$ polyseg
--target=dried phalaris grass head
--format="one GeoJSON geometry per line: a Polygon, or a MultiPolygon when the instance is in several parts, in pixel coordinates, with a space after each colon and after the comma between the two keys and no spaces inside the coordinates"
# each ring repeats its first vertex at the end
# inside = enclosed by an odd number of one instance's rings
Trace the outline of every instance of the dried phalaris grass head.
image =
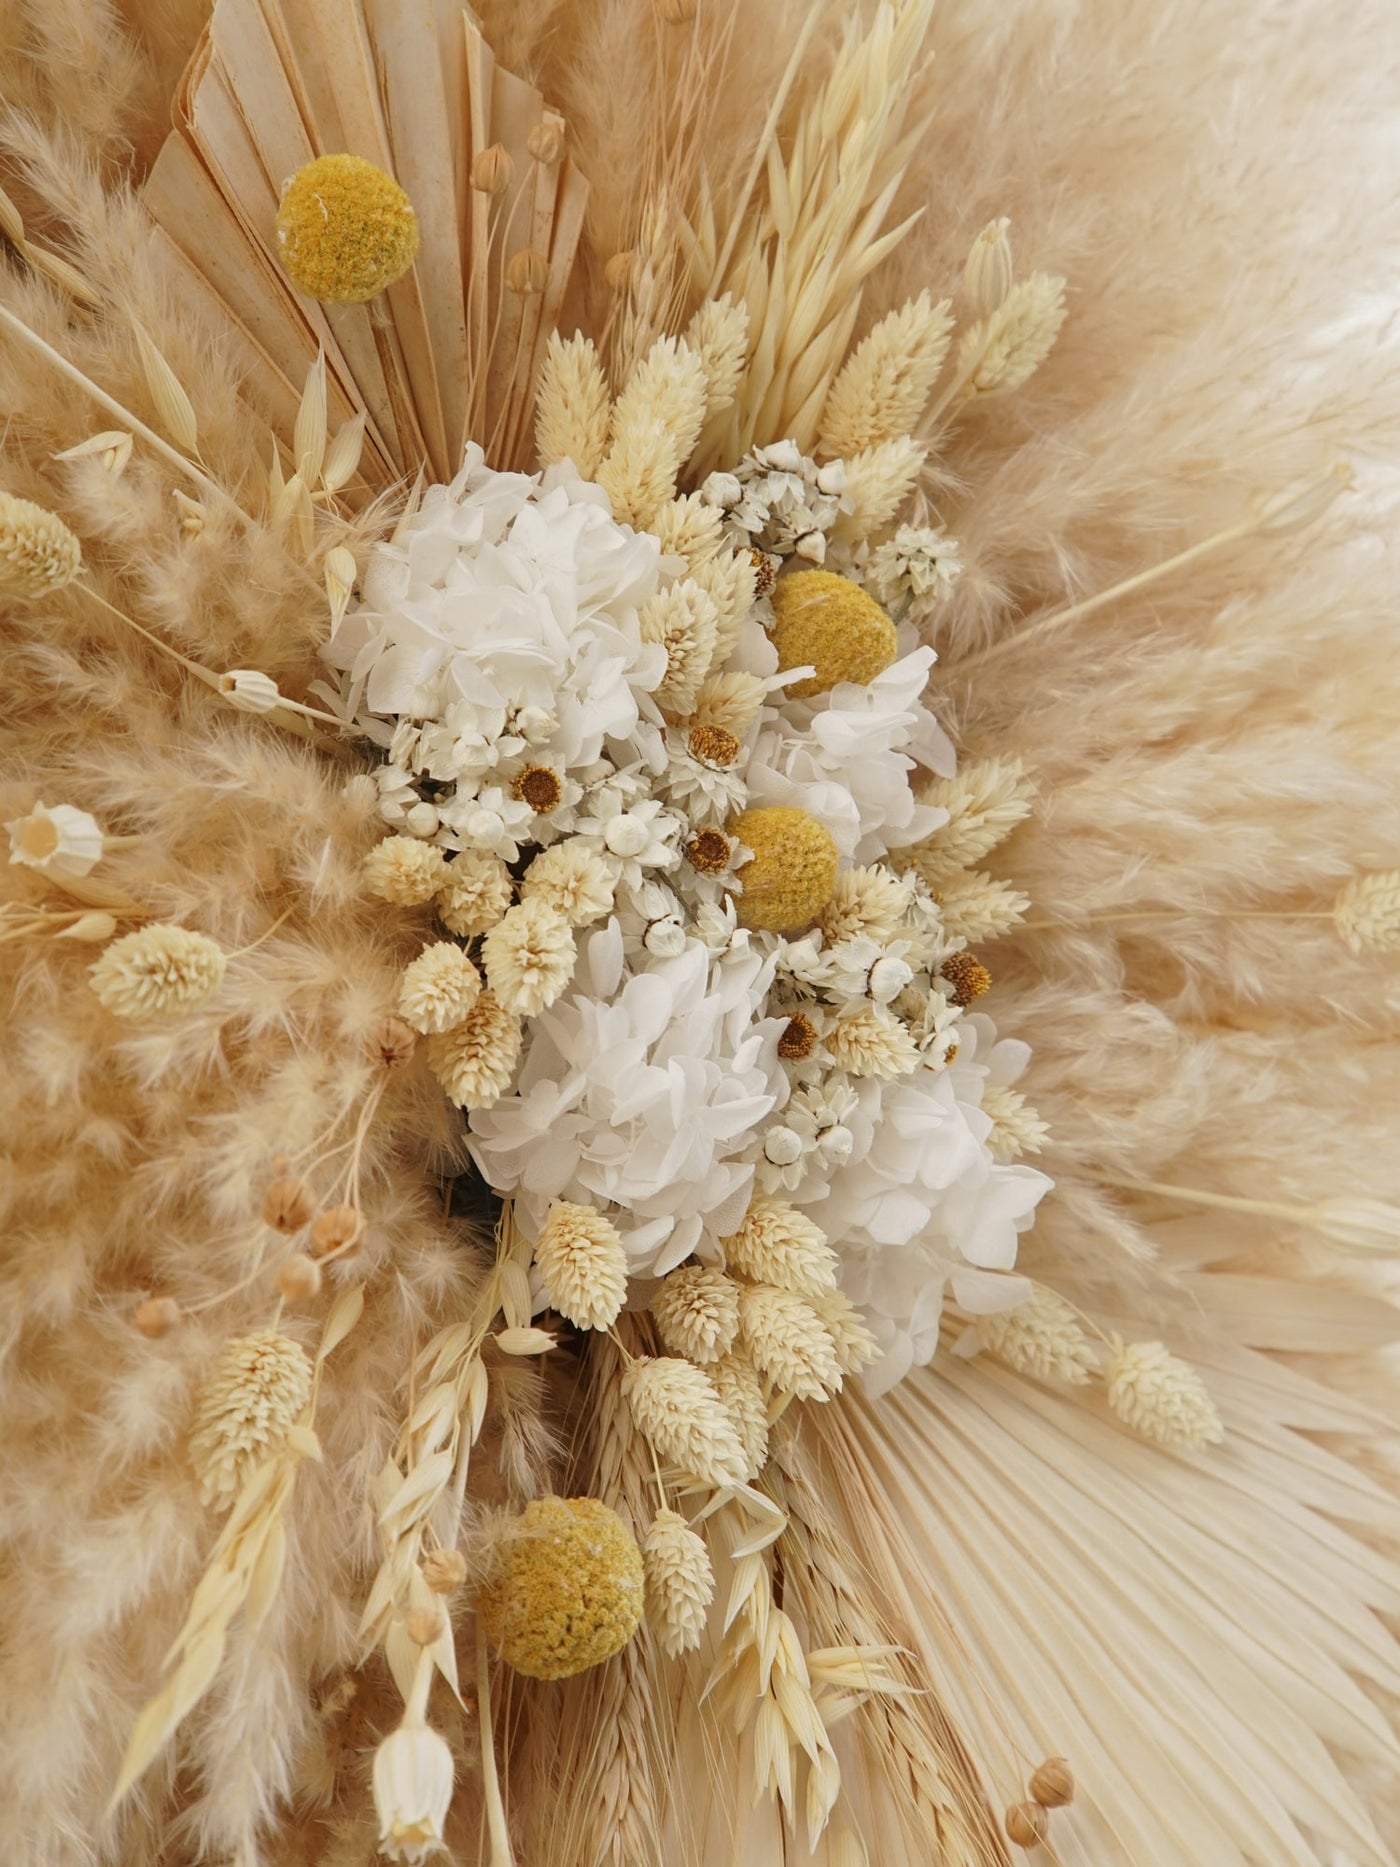
{"type": "Polygon", "coordinates": [[[82,567],[82,552],[78,538],[58,515],[33,502],[0,491],[0,592],[12,597],[39,598],[65,586],[77,577],[82,567]]]}

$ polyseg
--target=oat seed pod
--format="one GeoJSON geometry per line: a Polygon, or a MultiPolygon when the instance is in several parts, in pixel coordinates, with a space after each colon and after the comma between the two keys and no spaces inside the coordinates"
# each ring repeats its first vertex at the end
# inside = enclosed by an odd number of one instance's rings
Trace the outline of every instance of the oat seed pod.
{"type": "Polygon", "coordinates": [[[681,1515],[665,1507],[658,1510],[642,1545],[648,1617],[656,1628],[664,1651],[673,1659],[699,1648],[715,1586],[713,1568],[704,1540],[687,1526],[681,1515]]]}
{"type": "Polygon", "coordinates": [[[1074,1800],[1075,1786],[1073,1774],[1066,1759],[1059,1757],[1051,1757],[1042,1762],[1031,1776],[1028,1787],[1032,1799],[1044,1808],[1051,1809],[1068,1805],[1074,1800]]]}
{"type": "Polygon", "coordinates": [[[509,188],[514,177],[515,167],[513,159],[503,144],[495,143],[480,151],[472,164],[471,185],[474,190],[492,196],[502,195],[509,188]]]}
{"type": "Polygon", "coordinates": [[[637,1358],[626,1367],[620,1387],[637,1429],[665,1463],[708,1484],[720,1486],[742,1481],[748,1462],[737,1431],[716,1390],[703,1371],[688,1361],[674,1358],[637,1358]]]}
{"type": "Polygon", "coordinates": [[[312,1367],[303,1349],[287,1336],[272,1328],[229,1341],[219,1356],[199,1396],[189,1451],[205,1503],[224,1507],[232,1503],[257,1466],[281,1446],[310,1396],[312,1367]]]}
{"type": "Polygon", "coordinates": [[[1045,1809],[1033,1801],[1025,1801],[1008,1808],[1005,1818],[1005,1833],[1016,1847],[1028,1850],[1038,1848],[1045,1840],[1048,1833],[1048,1818],[1045,1809]]]}

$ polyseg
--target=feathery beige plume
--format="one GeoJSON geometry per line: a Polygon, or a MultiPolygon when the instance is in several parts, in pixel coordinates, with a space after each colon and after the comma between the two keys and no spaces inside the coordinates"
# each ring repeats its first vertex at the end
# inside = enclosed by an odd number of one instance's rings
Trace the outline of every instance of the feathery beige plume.
{"type": "Polygon", "coordinates": [[[881,443],[913,434],[946,356],[953,325],[948,299],[935,303],[925,291],[881,320],[851,354],[834,381],[822,413],[817,449],[819,456],[849,460],[881,443]]]}
{"type": "Polygon", "coordinates": [[[392,835],[384,839],[364,858],[363,869],[365,884],[370,893],[387,902],[405,906],[426,904],[445,885],[448,869],[443,850],[411,836],[392,835]]]}
{"type": "Polygon", "coordinates": [[[647,1614],[657,1631],[664,1651],[673,1659],[700,1646],[715,1585],[713,1569],[705,1542],[674,1510],[659,1507],[642,1544],[647,1614]]]}
{"type": "Polygon", "coordinates": [[[438,942],[426,947],[404,971],[400,984],[397,1006],[399,1015],[420,1034],[431,1035],[445,1032],[463,1020],[482,988],[480,976],[466,952],[453,942],[438,942]]]}
{"type": "Polygon", "coordinates": [[[719,508],[704,501],[698,492],[691,492],[668,502],[659,509],[652,528],[660,543],[663,556],[678,556],[684,559],[689,572],[693,573],[696,567],[713,559],[720,550],[722,534],[722,514],[719,508]]]}
{"type": "Polygon", "coordinates": [[[1081,1386],[1093,1379],[1099,1364],[1098,1350],[1084,1330],[1073,1307],[1054,1290],[1037,1283],[1030,1299],[1012,1308],[975,1318],[976,1337],[981,1346],[1018,1372],[1040,1380],[1053,1380],[1081,1386]]]}
{"type": "Polygon", "coordinates": [[[453,1103],[460,1108],[487,1108],[497,1101],[507,1087],[516,1066],[522,1041],[520,1019],[503,1008],[490,990],[481,991],[463,1022],[452,1030],[428,1039],[428,1064],[453,1103]]]}
{"type": "Polygon", "coordinates": [[[707,1366],[705,1370],[740,1438],[747,1461],[746,1477],[752,1482],[762,1470],[768,1458],[768,1429],[767,1406],[760,1377],[750,1358],[741,1350],[734,1350],[707,1366]]]}
{"type": "Polygon", "coordinates": [[[963,332],[957,350],[956,377],[967,397],[981,397],[1013,391],[1023,386],[1050,353],[1065,318],[1064,279],[1036,272],[1013,285],[996,309],[963,332]]]}
{"type": "Polygon", "coordinates": [[[678,473],[693,450],[703,422],[707,393],[705,371],[699,357],[683,341],[668,337],[658,339],[633,373],[613,410],[611,445],[595,477],[609,494],[615,519],[642,529],[649,526],[663,505],[675,496],[678,473]]]}
{"type": "Polygon", "coordinates": [[[521,901],[539,900],[573,927],[588,926],[612,911],[616,883],[611,870],[582,840],[570,840],[551,845],[533,859],[520,884],[521,901]]]}
{"type": "Polygon", "coordinates": [[[1105,1393],[1115,1415],[1139,1435],[1171,1449],[1199,1450],[1223,1442],[1224,1430],[1211,1396],[1197,1371],[1156,1341],[1129,1343],[1114,1335],[1104,1373],[1105,1393]]]}
{"type": "Polygon", "coordinates": [[[734,400],[747,360],[749,317],[747,306],[727,293],[720,298],[707,300],[695,313],[685,333],[685,340],[700,360],[706,383],[705,420],[728,408],[734,400]]]}
{"type": "Polygon", "coordinates": [[[883,946],[893,940],[913,897],[909,884],[882,864],[852,867],[838,873],[832,896],[822,914],[820,922],[827,947],[849,939],[866,937],[883,946]]]}
{"type": "Polygon", "coordinates": [[[742,744],[759,716],[765,703],[767,690],[764,682],[757,676],[740,670],[710,675],[702,684],[696,696],[694,722],[727,731],[742,744]]]}
{"type": "Polygon", "coordinates": [[[0,592],[12,597],[39,598],[66,585],[77,577],[82,567],[81,547],[77,537],[58,515],[33,502],[0,491],[0,592]]]}
{"type": "Polygon", "coordinates": [[[536,444],[540,464],[545,467],[570,458],[583,479],[595,480],[607,449],[612,398],[592,340],[577,333],[566,340],[556,330],[549,335],[540,378],[536,418],[536,444]]]}
{"type": "Polygon", "coordinates": [[[942,877],[970,867],[997,846],[1030,814],[1036,789],[1020,759],[991,759],[963,764],[953,778],[935,778],[918,790],[919,803],[948,811],[948,822],[920,843],[897,854],[911,865],[936,889],[942,877]]]}
{"type": "Polygon", "coordinates": [[[855,1077],[873,1076],[891,1080],[911,1073],[919,1064],[919,1051],[906,1026],[882,1004],[866,1003],[838,1016],[825,1034],[824,1042],[837,1066],[855,1077]]]}
{"type": "Polygon", "coordinates": [[[535,1246],[535,1264],[552,1307],[579,1329],[608,1329],[616,1320],[626,1296],[627,1259],[614,1222],[591,1206],[554,1200],[535,1246]]]}
{"type": "Polygon", "coordinates": [[[812,1297],[836,1289],[837,1257],[825,1234],[807,1215],[786,1201],[762,1194],[754,1199],[739,1231],[721,1241],[728,1264],[742,1274],[757,1281],[812,1297]]]}
{"type": "Polygon", "coordinates": [[[689,1265],[669,1273],[651,1299],[651,1312],[664,1345],[670,1352],[700,1364],[712,1364],[730,1351],[739,1330],[739,1287],[721,1271],[704,1265],[689,1265]]]}
{"type": "Polygon", "coordinates": [[[977,943],[1002,937],[1021,922],[1030,904],[1030,897],[1009,884],[980,871],[969,871],[944,876],[937,882],[936,895],[945,931],[951,938],[977,943]]]}
{"type": "Polygon", "coordinates": [[[567,919],[537,895],[512,906],[486,935],[481,949],[489,986],[504,1010],[530,1018],[554,1003],[570,982],[578,956],[572,929],[567,919]]]}
{"type": "Polygon", "coordinates": [[[1021,1092],[1004,1084],[988,1083],[984,1086],[980,1106],[994,1124],[987,1143],[995,1159],[1004,1163],[1024,1155],[1042,1152],[1051,1131],[1021,1092]]]}
{"type": "Polygon", "coordinates": [[[873,536],[893,521],[914,485],[929,450],[908,436],[900,436],[872,446],[844,460],[846,480],[841,515],[833,531],[833,540],[847,545],[873,536]]]}
{"type": "Polygon", "coordinates": [[[180,927],[157,923],[140,928],[111,942],[89,970],[90,986],[106,1010],[118,1017],[131,1020],[189,1011],[212,996],[223,982],[227,957],[216,943],[203,934],[180,927]]]}
{"type": "Polygon", "coordinates": [[[811,1305],[792,1291],[758,1284],[745,1287],[740,1298],[741,1324],[745,1346],[756,1368],[781,1392],[805,1400],[824,1400],[841,1389],[843,1377],[833,1339],[811,1305]]]}
{"type": "Polygon", "coordinates": [[[837,1289],[808,1296],[807,1301],[831,1337],[838,1365],[844,1374],[856,1374],[876,1360],[880,1352],[876,1339],[855,1307],[841,1290],[837,1289]]]}
{"type": "Polygon", "coordinates": [[[738,1431],[712,1383],[701,1369],[681,1358],[642,1358],[634,1359],[623,1372],[621,1389],[637,1429],[666,1463],[708,1485],[723,1486],[742,1481],[748,1462],[738,1431]]]}
{"type": "Polygon", "coordinates": [[[261,1460],[281,1446],[310,1396],[312,1376],[311,1362],[300,1345],[274,1328],[231,1340],[221,1352],[199,1396],[189,1447],[205,1504],[230,1505],[261,1460]]]}
{"type": "Polygon", "coordinates": [[[689,580],[710,596],[716,608],[716,633],[711,668],[722,668],[737,644],[740,628],[754,601],[759,573],[749,551],[722,550],[694,566],[689,580]]]}
{"type": "Polygon", "coordinates": [[[648,597],[638,613],[643,641],[663,644],[667,652],[667,672],[654,693],[658,703],[667,714],[682,718],[692,711],[700,687],[715,657],[718,615],[716,604],[696,579],[686,578],[648,597]]]}
{"type": "Polygon", "coordinates": [[[462,850],[449,865],[437,891],[436,903],[441,920],[450,931],[464,938],[470,938],[488,932],[509,908],[512,898],[512,881],[508,870],[499,857],[482,851],[462,850]]]}
{"type": "Polygon", "coordinates": [[[1382,952],[1400,950],[1400,871],[1362,873],[1352,879],[1336,898],[1333,914],[1339,934],[1353,952],[1373,951],[1382,952]]]}

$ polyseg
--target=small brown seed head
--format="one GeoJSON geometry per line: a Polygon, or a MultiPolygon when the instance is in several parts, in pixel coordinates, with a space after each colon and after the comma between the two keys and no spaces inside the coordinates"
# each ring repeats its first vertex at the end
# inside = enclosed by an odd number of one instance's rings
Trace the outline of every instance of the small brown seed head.
{"type": "Polygon", "coordinates": [[[314,1203],[306,1183],[297,1176],[281,1175],[270,1183],[265,1196],[262,1212],[263,1222],[277,1231],[288,1234],[295,1233],[308,1223],[314,1211],[314,1203]]]}
{"type": "Polygon", "coordinates": [[[358,1240],[364,1229],[363,1215],[357,1207],[348,1203],[343,1203],[328,1208],[318,1215],[311,1226],[311,1243],[317,1256],[323,1258],[344,1252],[358,1240]]]}
{"type": "Polygon", "coordinates": [[[387,1068],[401,1067],[411,1059],[419,1036],[404,1020],[394,1016],[386,1016],[376,1022],[369,1035],[368,1048],[372,1059],[381,1063],[387,1068]]]}
{"type": "Polygon", "coordinates": [[[509,289],[520,296],[532,296],[542,294],[548,281],[548,264],[544,257],[533,248],[525,247],[515,254],[506,268],[506,282],[509,289]]]}
{"type": "Polygon", "coordinates": [[[514,799],[528,803],[537,814],[543,814],[557,807],[563,794],[559,778],[556,772],[547,766],[529,766],[517,773],[511,783],[511,794],[514,799]]]}
{"type": "Polygon", "coordinates": [[[502,144],[496,143],[480,151],[472,164],[471,185],[476,191],[493,196],[503,194],[513,181],[515,165],[512,157],[502,144]]]}
{"type": "Polygon", "coordinates": [[[629,287],[636,263],[635,254],[628,249],[614,254],[606,263],[604,270],[607,282],[611,289],[617,292],[625,291],[629,287]]]}
{"type": "Polygon", "coordinates": [[[174,1299],[167,1297],[145,1299],[137,1308],[134,1314],[135,1326],[140,1333],[150,1339],[158,1339],[169,1333],[181,1321],[181,1311],[174,1299]]]}
{"type": "Polygon", "coordinates": [[[276,1282],[280,1295],[289,1302],[308,1301],[319,1293],[322,1283],[322,1273],[319,1264],[310,1256],[304,1253],[296,1253],[285,1260],[276,1272],[276,1282]]]}
{"type": "Polygon", "coordinates": [[[810,1055],[816,1044],[817,1032],[811,1020],[804,1013],[796,1013],[790,1019],[778,1041],[777,1050],[780,1058],[793,1061],[804,1059],[810,1055]]]}
{"type": "Polygon", "coordinates": [[[1044,1808],[1034,1801],[1025,1801],[1012,1806],[1006,1811],[1005,1828],[1009,1839],[1018,1847],[1028,1850],[1036,1848],[1044,1842],[1048,1831],[1048,1817],[1044,1808]]]}
{"type": "Polygon", "coordinates": [[[953,1002],[960,1007],[966,1007],[986,993],[992,982],[990,972],[970,953],[965,951],[950,956],[941,966],[941,975],[953,988],[952,994],[953,1002]]]}
{"type": "Polygon", "coordinates": [[[769,595],[776,586],[779,560],[755,547],[750,549],[750,556],[756,575],[755,596],[760,598],[769,595]]]}
{"type": "Polygon", "coordinates": [[[527,137],[526,148],[533,160],[546,167],[554,166],[561,159],[564,148],[564,133],[562,125],[556,121],[546,119],[536,126],[527,137]]]}
{"type": "Polygon", "coordinates": [[[1060,1757],[1051,1757],[1042,1762],[1030,1778],[1029,1791],[1034,1801],[1047,1809],[1067,1806],[1073,1801],[1075,1790],[1074,1776],[1067,1761],[1060,1757]]]}
{"type": "Polygon", "coordinates": [[[425,1555],[422,1562],[422,1572],[428,1587],[436,1594],[451,1595],[458,1591],[465,1582],[467,1571],[466,1561],[460,1551],[454,1548],[438,1548],[425,1555]]]}
{"type": "Polygon", "coordinates": [[[731,859],[731,849],[728,838],[720,831],[710,828],[701,831],[684,846],[684,854],[687,861],[700,873],[710,875],[723,874],[728,867],[731,859]]]}
{"type": "Polygon", "coordinates": [[[702,722],[692,727],[688,737],[688,749],[696,759],[721,768],[726,768],[734,764],[740,754],[740,745],[736,736],[725,728],[702,722]]]}

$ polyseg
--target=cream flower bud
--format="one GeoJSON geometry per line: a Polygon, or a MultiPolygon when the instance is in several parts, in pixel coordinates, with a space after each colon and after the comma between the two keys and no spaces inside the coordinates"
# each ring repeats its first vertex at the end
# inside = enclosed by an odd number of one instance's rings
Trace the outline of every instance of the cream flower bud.
{"type": "Polygon", "coordinates": [[[433,838],[440,826],[440,815],[435,805],[423,800],[410,808],[405,815],[404,822],[405,827],[412,835],[425,839],[433,838]]]}
{"type": "Polygon", "coordinates": [[[768,1130],[764,1137],[763,1150],[765,1159],[772,1165],[785,1166],[795,1163],[801,1156],[802,1144],[798,1135],[790,1128],[780,1125],[768,1130]]]}
{"type": "Polygon", "coordinates": [[[169,1333],[181,1321],[181,1312],[175,1300],[167,1297],[145,1299],[137,1308],[134,1314],[135,1326],[140,1333],[150,1339],[158,1339],[169,1333]]]}
{"type": "Polygon", "coordinates": [[[657,958],[675,958],[685,951],[686,935],[682,923],[675,916],[668,916],[650,923],[643,937],[643,944],[648,952],[657,958]]]}
{"type": "Polygon", "coordinates": [[[100,826],[90,814],[67,804],[47,807],[38,802],[26,817],[7,823],[11,845],[9,862],[25,866],[58,878],[79,878],[87,875],[102,857],[104,839],[100,826]]]}
{"type": "Polygon", "coordinates": [[[322,1282],[322,1273],[319,1265],[306,1253],[296,1253],[286,1259],[276,1273],[276,1284],[280,1295],[288,1302],[308,1301],[319,1293],[322,1282]]]}
{"type": "Polygon", "coordinates": [[[100,910],[94,910],[82,914],[68,926],[59,931],[56,937],[74,940],[83,943],[101,944],[111,939],[116,931],[118,923],[113,914],[100,910]]]}
{"type": "Polygon", "coordinates": [[[391,1861],[419,1864],[442,1845],[443,1827],[453,1793],[454,1771],[451,1750],[444,1739],[424,1723],[407,1721],[380,1743],[373,1760],[372,1785],[381,1852],[391,1861]]]}
{"type": "Polygon", "coordinates": [[[534,296],[544,292],[548,279],[548,264],[544,257],[533,248],[525,247],[515,254],[506,268],[506,284],[512,292],[522,296],[534,296]]]}
{"type": "Polygon", "coordinates": [[[257,714],[264,714],[273,710],[281,701],[280,691],[275,681],[259,670],[237,669],[226,672],[219,676],[218,691],[236,709],[257,714]]]}
{"type": "Polygon", "coordinates": [[[974,318],[985,319],[1003,303],[1011,287],[1013,276],[1012,252],[1008,236],[1009,218],[1001,217],[988,223],[974,241],[966,262],[963,277],[964,290],[974,318]]]}
{"type": "Polygon", "coordinates": [[[904,960],[886,954],[875,962],[869,973],[869,992],[874,1001],[881,1004],[890,1004],[910,982],[913,976],[912,970],[904,960]]]}
{"type": "Polygon", "coordinates": [[[530,133],[526,140],[526,148],[533,160],[545,167],[555,166],[562,157],[564,146],[564,135],[562,124],[547,119],[541,121],[530,133]]]}
{"type": "Polygon", "coordinates": [[[500,195],[509,188],[514,176],[515,164],[507,149],[501,143],[495,143],[481,151],[474,160],[471,173],[471,185],[476,191],[490,195],[500,195]]]}

